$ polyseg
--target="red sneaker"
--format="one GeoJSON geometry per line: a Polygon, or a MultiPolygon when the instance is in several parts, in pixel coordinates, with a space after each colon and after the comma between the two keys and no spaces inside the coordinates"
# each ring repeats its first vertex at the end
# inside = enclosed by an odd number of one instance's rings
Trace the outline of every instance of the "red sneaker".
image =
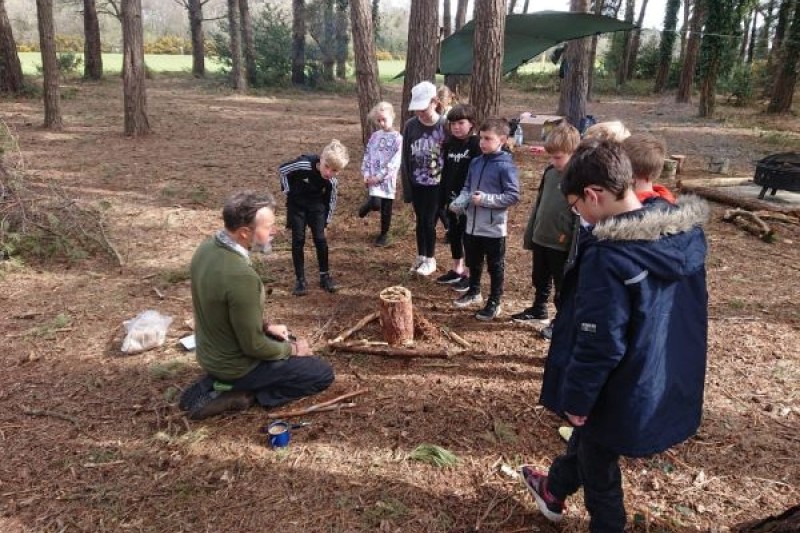
{"type": "Polygon", "coordinates": [[[524,465],[520,467],[521,480],[535,499],[539,509],[547,519],[553,522],[557,522],[561,521],[565,507],[564,502],[553,496],[547,489],[547,475],[534,469],[528,465],[524,465]]]}

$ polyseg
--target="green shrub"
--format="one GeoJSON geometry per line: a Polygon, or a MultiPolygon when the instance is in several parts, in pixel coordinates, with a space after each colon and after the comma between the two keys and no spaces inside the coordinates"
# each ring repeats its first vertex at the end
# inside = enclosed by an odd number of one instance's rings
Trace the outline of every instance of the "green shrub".
{"type": "MultiPolygon", "coordinates": [[[[71,74],[77,72],[83,64],[83,60],[82,56],[74,52],[70,51],[57,54],[57,63],[60,74],[71,74]]],[[[43,66],[37,65],[37,71],[41,74],[43,71],[43,66]]]]}

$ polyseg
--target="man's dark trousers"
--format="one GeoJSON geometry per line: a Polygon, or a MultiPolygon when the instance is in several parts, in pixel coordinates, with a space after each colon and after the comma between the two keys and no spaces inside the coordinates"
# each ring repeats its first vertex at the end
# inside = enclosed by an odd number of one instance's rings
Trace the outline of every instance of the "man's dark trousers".
{"type": "Polygon", "coordinates": [[[330,364],[320,358],[311,356],[294,356],[287,359],[274,361],[261,361],[254,369],[244,376],[231,382],[234,390],[252,391],[259,404],[265,407],[276,407],[301,398],[316,394],[328,388],[334,380],[334,371],[330,364]]]}

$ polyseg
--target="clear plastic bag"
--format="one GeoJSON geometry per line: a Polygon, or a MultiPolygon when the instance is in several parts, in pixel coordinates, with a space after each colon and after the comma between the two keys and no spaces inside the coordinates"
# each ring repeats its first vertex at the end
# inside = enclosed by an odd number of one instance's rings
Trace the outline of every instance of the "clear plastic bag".
{"type": "Polygon", "coordinates": [[[137,315],[133,320],[128,320],[123,323],[127,333],[122,343],[121,351],[127,353],[132,354],[142,352],[163,345],[165,341],[167,330],[173,319],[172,317],[160,314],[157,310],[147,310],[137,315]]]}

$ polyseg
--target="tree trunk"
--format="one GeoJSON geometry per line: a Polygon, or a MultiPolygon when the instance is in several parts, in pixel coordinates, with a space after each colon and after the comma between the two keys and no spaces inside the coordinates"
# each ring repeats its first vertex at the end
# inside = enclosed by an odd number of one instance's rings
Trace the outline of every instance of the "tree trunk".
{"type": "Polygon", "coordinates": [[[681,0],[668,0],[666,7],[664,23],[664,30],[661,34],[659,50],[659,64],[654,85],[654,92],[659,93],[663,92],[667,84],[671,65],[675,40],[676,35],[674,31],[677,26],[677,17],[681,2],[681,0]]]}
{"type": "Polygon", "coordinates": [[[763,17],[764,21],[757,39],[756,46],[756,57],[759,59],[767,59],[769,52],[769,45],[773,22],[775,18],[774,12],[775,6],[775,0],[769,0],[768,4],[763,7],[763,17]]]}
{"type": "Polygon", "coordinates": [[[504,42],[506,11],[506,0],[476,0],[473,60],[470,94],[470,102],[475,110],[476,124],[480,124],[483,120],[496,116],[499,102],[500,90],[500,80],[502,76],[502,66],[504,51],[504,42]]]}
{"type": "MultiPolygon", "coordinates": [[[[337,0],[336,25],[336,78],[343,80],[346,78],[346,67],[348,56],[349,41],[348,12],[349,0],[337,0]]],[[[373,35],[373,41],[375,40],[373,35]]]]}
{"type": "Polygon", "coordinates": [[[515,10],[517,2],[517,0],[509,0],[508,10],[508,14],[513,14],[515,10]]]}
{"type": "Polygon", "coordinates": [[[523,8],[523,13],[526,14],[528,13],[529,5],[529,0],[525,0],[523,8]]]}
{"type": "Polygon", "coordinates": [[[4,0],[0,0],[0,92],[9,92],[13,93],[20,92],[24,87],[24,79],[11,25],[7,15],[4,0]]]}
{"type": "Polygon", "coordinates": [[[192,75],[199,78],[205,77],[205,53],[203,23],[203,14],[202,10],[203,6],[202,0],[188,0],[188,12],[191,38],[193,63],[192,64],[192,75]]]}
{"type": "Polygon", "coordinates": [[[700,36],[699,34],[705,20],[706,0],[695,0],[695,4],[693,12],[686,52],[679,80],[679,85],[676,97],[676,102],[681,103],[690,103],[700,44],[700,36]]]}
{"type": "Polygon", "coordinates": [[[687,35],[690,23],[690,14],[692,6],[692,0],[683,0],[683,23],[681,27],[680,38],[680,42],[679,65],[683,65],[686,53],[687,39],[687,35]]]}
{"type": "MultiPolygon", "coordinates": [[[[591,40],[588,65],[589,65],[587,85],[587,101],[592,101],[593,97],[594,79],[596,70],[595,66],[598,41],[598,37],[596,34],[592,36],[591,40]]],[[[594,13],[598,15],[602,14],[604,2],[603,0],[594,0],[594,13]]]]}
{"type": "Polygon", "coordinates": [[[771,113],[786,113],[790,111],[797,80],[798,61],[800,60],[800,5],[795,6],[793,19],[787,37],[783,42],[783,46],[780,55],[782,65],[779,70],[774,85],[772,96],[767,110],[771,113]]]}
{"type": "Polygon", "coordinates": [[[239,0],[227,0],[229,29],[230,47],[232,65],[230,74],[232,87],[237,91],[244,91],[247,86],[243,65],[242,42],[242,38],[239,0]]]}
{"type": "Polygon", "coordinates": [[[306,31],[305,22],[305,0],[293,0],[292,46],[292,82],[296,85],[303,85],[305,82],[305,35],[306,31]]]}
{"type": "Polygon", "coordinates": [[[755,55],[755,45],[757,37],[757,28],[758,10],[754,9],[753,14],[753,19],[751,33],[749,41],[747,57],[747,63],[752,65],[755,55]]]}
{"type": "Polygon", "coordinates": [[[249,0],[238,0],[239,4],[241,27],[242,50],[244,58],[244,62],[247,82],[251,85],[256,85],[258,80],[256,57],[252,20],[249,7],[249,0]]]}
{"type": "Polygon", "coordinates": [[[378,67],[375,52],[375,41],[373,35],[372,20],[369,5],[369,0],[350,0],[350,15],[352,30],[359,109],[363,144],[366,145],[372,130],[368,117],[368,113],[381,99],[380,88],[378,80],[378,67]]]}
{"type": "Polygon", "coordinates": [[[443,37],[445,38],[449,36],[453,33],[452,21],[451,4],[451,0],[443,0],[443,10],[442,14],[443,22],[443,37]]]}
{"type": "MultiPolygon", "coordinates": [[[[586,115],[586,103],[588,83],[588,66],[590,38],[570,40],[561,60],[567,64],[566,75],[562,81],[558,114],[566,117],[569,122],[577,129],[580,125],[580,120],[586,115]]],[[[589,12],[589,0],[571,0],[570,12],[589,12]]]]}
{"type": "Polygon", "coordinates": [[[371,11],[373,31],[375,38],[376,44],[380,38],[381,28],[380,5],[380,0],[372,0],[372,13],[371,11]]]}
{"type": "Polygon", "coordinates": [[[323,58],[322,61],[322,76],[325,81],[332,82],[334,78],[334,70],[336,61],[335,52],[335,35],[334,0],[323,0],[323,33],[321,46],[323,58]]]}
{"type": "MultiPolygon", "coordinates": [[[[624,33],[623,50],[622,48],[621,58],[617,73],[617,83],[620,87],[625,84],[627,80],[627,75],[629,68],[629,64],[632,39],[632,32],[629,31],[624,33]]],[[[635,5],[635,0],[626,0],[625,22],[633,24],[635,5]]]]}
{"type": "Polygon", "coordinates": [[[627,79],[632,79],[635,73],[639,50],[641,43],[641,29],[643,24],[644,18],[648,4],[648,0],[643,0],[639,15],[637,22],[637,27],[638,29],[633,32],[633,39],[628,65],[627,79]]]}
{"type": "Polygon", "coordinates": [[[147,104],[146,93],[141,0],[122,0],[123,66],[124,126],[125,136],[142,136],[150,133],[150,127],[147,115],[147,104]]]}
{"type": "Polygon", "coordinates": [[[385,288],[379,295],[380,301],[380,320],[383,339],[391,346],[401,345],[414,341],[414,325],[412,296],[409,290],[401,286],[385,288]]]}
{"type": "Polygon", "coordinates": [[[44,127],[53,130],[61,130],[63,126],[60,110],[60,94],[58,60],[57,60],[53,20],[53,0],[36,0],[40,47],[43,69],[43,93],[45,113],[44,127]]]}
{"type": "Polygon", "coordinates": [[[749,40],[750,26],[753,19],[752,13],[746,17],[744,21],[744,26],[742,34],[742,40],[739,52],[739,58],[740,62],[744,64],[746,61],[748,44],[749,40]]]}
{"type": "Polygon", "coordinates": [[[468,0],[457,0],[457,3],[455,19],[455,31],[457,31],[466,24],[466,20],[467,4],[468,0]]]}
{"type": "Polygon", "coordinates": [[[766,80],[763,93],[766,96],[772,95],[775,84],[777,80],[779,69],[782,67],[780,59],[783,52],[782,46],[787,27],[789,24],[789,19],[792,9],[793,0],[782,0],[778,13],[777,21],[770,51],[768,55],[766,70],[767,71],[766,80]]]}
{"type": "Polygon", "coordinates": [[[100,80],[103,77],[103,71],[100,32],[95,0],[83,0],[84,8],[83,12],[84,24],[84,79],[100,80]]]}
{"type": "Polygon", "coordinates": [[[428,81],[435,82],[435,74],[438,62],[436,55],[438,48],[438,3],[428,0],[412,0],[410,9],[408,41],[401,113],[403,124],[412,115],[407,111],[411,96],[411,87],[422,81],[428,81]]]}
{"type": "Polygon", "coordinates": [[[699,114],[700,117],[710,118],[714,115],[716,103],[716,83],[718,74],[719,60],[718,56],[711,56],[708,60],[704,75],[700,93],[699,114]]]}

